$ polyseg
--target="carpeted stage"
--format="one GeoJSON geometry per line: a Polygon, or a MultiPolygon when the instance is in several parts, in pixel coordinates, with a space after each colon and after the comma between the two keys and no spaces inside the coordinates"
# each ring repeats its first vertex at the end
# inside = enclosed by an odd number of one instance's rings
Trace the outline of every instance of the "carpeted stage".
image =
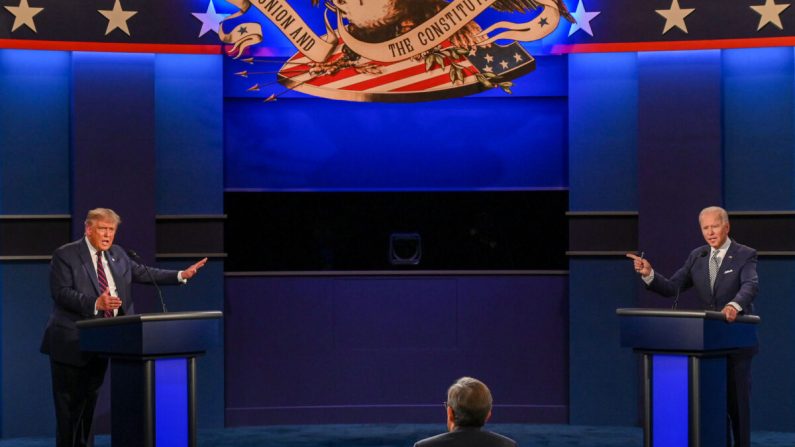
{"type": "MultiPolygon", "coordinates": [[[[198,440],[201,447],[411,447],[416,440],[439,433],[446,428],[441,424],[385,424],[274,426],[205,430],[199,431],[198,440]]],[[[488,428],[514,438],[521,447],[638,447],[642,445],[642,430],[635,427],[603,427],[559,425],[495,424],[488,428]]],[[[795,433],[754,432],[752,442],[753,447],[795,447],[795,433]]],[[[50,447],[55,444],[53,438],[18,438],[0,440],[0,447],[50,447]]],[[[95,447],[110,447],[110,436],[97,436],[95,447]]]]}

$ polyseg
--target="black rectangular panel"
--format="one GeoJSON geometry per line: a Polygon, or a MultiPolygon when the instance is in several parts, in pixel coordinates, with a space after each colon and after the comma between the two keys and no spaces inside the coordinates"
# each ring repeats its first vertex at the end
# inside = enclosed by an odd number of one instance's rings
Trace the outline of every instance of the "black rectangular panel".
{"type": "Polygon", "coordinates": [[[0,256],[9,257],[30,257],[49,256],[60,246],[70,241],[71,221],[70,216],[28,216],[0,217],[0,256]]]}
{"type": "MultiPolygon", "coordinates": [[[[542,191],[442,192],[226,192],[225,205],[228,218],[226,227],[227,271],[382,270],[566,270],[567,227],[565,214],[568,200],[567,190],[542,191]],[[418,262],[398,265],[390,261],[390,237],[398,233],[419,235],[421,255],[418,262]]],[[[403,243],[401,258],[411,257],[403,243]]]]}

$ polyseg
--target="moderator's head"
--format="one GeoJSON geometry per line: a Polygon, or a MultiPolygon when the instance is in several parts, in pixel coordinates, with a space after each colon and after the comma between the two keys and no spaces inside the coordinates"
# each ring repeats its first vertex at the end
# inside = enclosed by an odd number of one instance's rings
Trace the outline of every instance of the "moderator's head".
{"type": "Polygon", "coordinates": [[[491,414],[492,404],[492,396],[488,387],[482,382],[476,379],[469,377],[462,377],[455,382],[448,390],[447,404],[452,410],[454,414],[454,424],[458,427],[480,427],[484,425],[491,414]]]}

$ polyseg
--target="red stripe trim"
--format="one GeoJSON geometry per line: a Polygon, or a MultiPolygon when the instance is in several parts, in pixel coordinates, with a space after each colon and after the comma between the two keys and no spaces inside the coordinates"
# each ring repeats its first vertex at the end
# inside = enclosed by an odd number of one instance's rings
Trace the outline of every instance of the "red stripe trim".
{"type": "MultiPolygon", "coordinates": [[[[431,73],[426,71],[425,65],[424,61],[418,61],[416,65],[385,75],[370,79],[341,88],[347,90],[366,90],[384,85],[401,79],[426,73],[431,73]]],[[[450,66],[450,61],[445,58],[444,65],[446,67],[450,66]]],[[[449,82],[449,72],[444,72],[443,76],[447,76],[449,82]]],[[[437,65],[435,65],[433,70],[438,70],[437,65]]],[[[457,62],[461,63],[461,58],[457,62]]],[[[406,87],[402,87],[398,90],[405,88],[406,87]]]]}
{"type": "Polygon", "coordinates": [[[730,49],[764,47],[778,47],[795,46],[795,36],[782,37],[737,39],[701,40],[657,42],[598,43],[590,44],[557,44],[552,46],[551,53],[556,54],[587,53],[612,52],[657,51],[695,50],[714,49],[730,49]]]}
{"type": "MultiPolygon", "coordinates": [[[[322,75],[315,78],[309,83],[316,86],[323,86],[335,82],[363,75],[354,67],[349,67],[331,75],[322,75]]],[[[376,62],[369,62],[370,65],[381,66],[387,66],[391,63],[376,62]]],[[[341,58],[342,54],[337,57],[331,58],[334,60],[341,58]]]]}
{"type": "Polygon", "coordinates": [[[127,43],[85,42],[7,39],[0,39],[0,49],[48,50],[57,51],[83,51],[106,52],[135,53],[159,53],[182,54],[223,54],[222,45],[161,44],[127,43]]]}
{"type": "MultiPolygon", "coordinates": [[[[446,83],[453,85],[448,72],[444,74],[433,78],[423,80],[415,83],[391,90],[391,92],[400,92],[423,91],[446,83]]],[[[478,70],[467,68],[463,70],[465,79],[475,74],[478,70]]]]}
{"type": "Polygon", "coordinates": [[[424,73],[426,72],[424,65],[414,65],[398,71],[369,79],[340,88],[346,90],[363,91],[396,81],[402,79],[424,73]]]}

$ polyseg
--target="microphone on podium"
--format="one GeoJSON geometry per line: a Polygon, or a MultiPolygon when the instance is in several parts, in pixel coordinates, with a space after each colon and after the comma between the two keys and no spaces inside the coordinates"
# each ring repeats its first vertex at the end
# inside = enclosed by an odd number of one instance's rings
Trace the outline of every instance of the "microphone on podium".
{"type": "Polygon", "coordinates": [[[135,251],[131,249],[127,249],[127,254],[137,262],[143,266],[156,290],[158,294],[160,301],[163,313],[168,313],[161,290],[147,266],[140,257],[135,251]]]}

